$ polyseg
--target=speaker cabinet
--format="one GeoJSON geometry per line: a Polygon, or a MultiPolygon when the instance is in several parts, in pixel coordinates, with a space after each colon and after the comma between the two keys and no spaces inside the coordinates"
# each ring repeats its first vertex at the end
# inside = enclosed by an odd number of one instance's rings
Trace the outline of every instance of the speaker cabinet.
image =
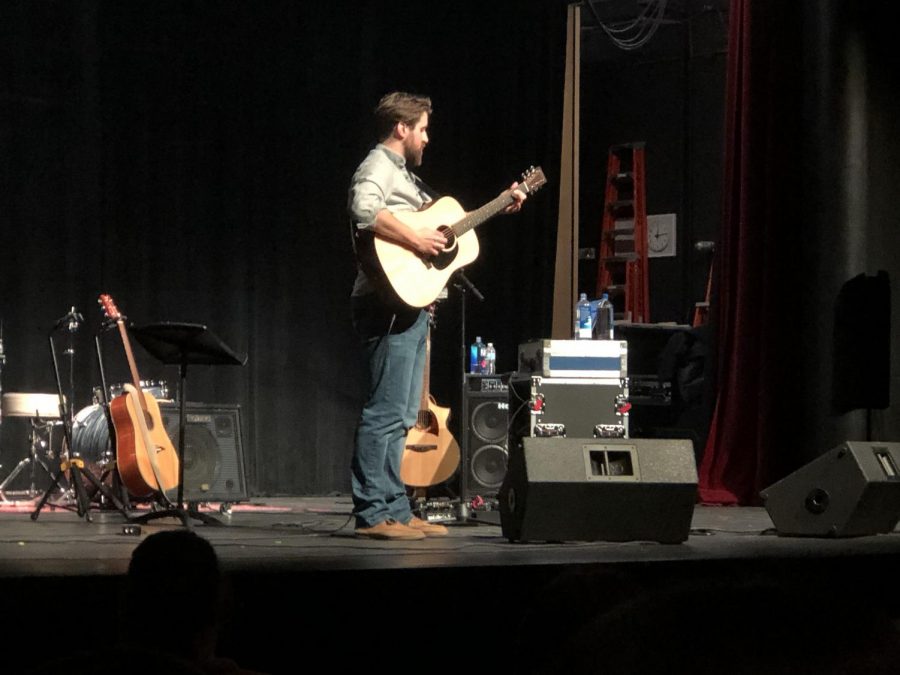
{"type": "Polygon", "coordinates": [[[850,537],[892,532],[900,519],[900,443],[858,442],[846,441],[759,493],[779,535],[786,536],[850,537]]]}
{"type": "Polygon", "coordinates": [[[508,457],[507,444],[509,413],[508,375],[495,376],[468,374],[466,378],[465,396],[463,403],[463,416],[461,472],[460,487],[461,496],[467,500],[479,496],[486,498],[495,498],[506,474],[508,457]]]}
{"type": "Polygon", "coordinates": [[[499,495],[502,534],[512,541],[624,541],[641,540],[680,544],[687,539],[697,494],[697,474],[692,442],[683,439],[609,439],[544,437],[523,437],[520,445],[510,449],[509,468],[499,495]]]}
{"type": "MultiPolygon", "coordinates": [[[[182,452],[184,467],[184,501],[189,502],[213,501],[234,503],[248,498],[244,469],[240,407],[236,405],[218,405],[186,402],[185,446],[182,452]]],[[[180,418],[178,404],[163,402],[160,406],[162,421],[169,436],[177,449],[179,441],[179,422],[180,418]]]]}

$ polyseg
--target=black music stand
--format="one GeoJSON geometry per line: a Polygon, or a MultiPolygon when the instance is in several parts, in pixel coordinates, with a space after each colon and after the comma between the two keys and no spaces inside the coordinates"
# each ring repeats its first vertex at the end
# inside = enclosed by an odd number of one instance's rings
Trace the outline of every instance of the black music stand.
{"type": "Polygon", "coordinates": [[[174,516],[179,518],[189,529],[191,517],[210,525],[223,525],[218,519],[202,513],[189,505],[186,509],[183,502],[184,488],[185,405],[185,386],[188,364],[203,365],[246,365],[247,356],[240,357],[203,324],[164,322],[130,329],[139,343],[152,355],[165,364],[179,365],[180,371],[178,385],[179,415],[179,437],[177,451],[179,458],[179,477],[176,507],[153,512],[131,519],[135,522],[146,522],[160,518],[174,516]]]}

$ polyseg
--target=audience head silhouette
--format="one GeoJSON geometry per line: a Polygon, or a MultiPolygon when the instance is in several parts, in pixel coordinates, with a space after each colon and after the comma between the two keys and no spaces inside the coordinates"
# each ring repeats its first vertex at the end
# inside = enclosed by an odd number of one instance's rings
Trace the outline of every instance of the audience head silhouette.
{"type": "Polygon", "coordinates": [[[124,611],[124,624],[128,630],[141,632],[141,626],[156,635],[165,634],[165,639],[159,642],[171,653],[194,662],[202,662],[213,657],[221,613],[221,577],[217,555],[209,541],[189,530],[180,529],[162,531],[149,535],[133,551],[127,574],[124,611]]]}

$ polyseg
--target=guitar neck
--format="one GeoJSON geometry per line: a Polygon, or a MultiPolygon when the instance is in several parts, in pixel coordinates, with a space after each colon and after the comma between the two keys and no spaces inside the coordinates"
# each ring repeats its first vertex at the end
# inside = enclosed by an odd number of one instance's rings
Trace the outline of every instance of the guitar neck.
{"type": "Polygon", "coordinates": [[[431,327],[429,322],[426,334],[425,357],[425,361],[423,377],[423,385],[420,403],[420,411],[425,411],[429,409],[430,397],[430,373],[431,351],[431,327]]]}
{"type": "Polygon", "coordinates": [[[502,193],[497,197],[475,210],[469,213],[460,220],[452,225],[451,229],[457,237],[461,236],[470,230],[485,222],[502,211],[514,201],[511,190],[502,193]]]}
{"type": "Polygon", "coordinates": [[[123,344],[131,375],[133,385],[137,391],[143,405],[143,398],[139,375],[137,370],[136,363],[128,336],[126,327],[123,320],[119,319],[117,325],[123,344]]]}

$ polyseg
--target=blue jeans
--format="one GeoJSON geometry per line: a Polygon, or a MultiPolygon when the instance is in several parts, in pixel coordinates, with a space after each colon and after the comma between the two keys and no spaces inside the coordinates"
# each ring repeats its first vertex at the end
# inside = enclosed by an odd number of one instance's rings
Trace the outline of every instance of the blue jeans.
{"type": "Polygon", "coordinates": [[[351,479],[356,527],[371,527],[391,518],[405,524],[412,516],[405,486],[399,474],[407,432],[416,422],[423,382],[427,325],[427,314],[422,310],[412,326],[401,332],[370,338],[366,342],[370,378],[368,399],[362,411],[357,428],[351,479]]]}

